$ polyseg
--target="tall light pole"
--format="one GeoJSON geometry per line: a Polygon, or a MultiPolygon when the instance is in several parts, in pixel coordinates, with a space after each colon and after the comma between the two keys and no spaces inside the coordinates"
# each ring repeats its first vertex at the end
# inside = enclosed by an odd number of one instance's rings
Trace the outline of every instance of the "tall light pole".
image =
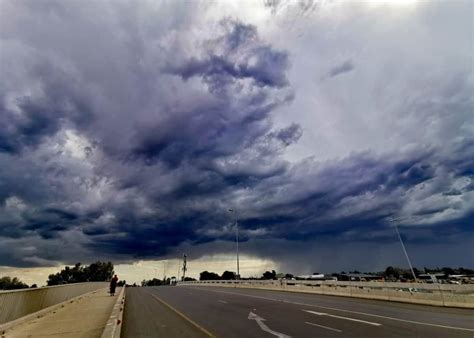
{"type": "Polygon", "coordinates": [[[398,219],[393,218],[389,220],[394,225],[399,239],[403,250],[410,268],[412,274],[415,282],[417,282],[417,279],[412,265],[408,254],[406,249],[399,231],[397,222],[400,220],[398,219]]]}
{"type": "Polygon", "coordinates": [[[185,254],[183,254],[183,266],[182,271],[183,269],[182,281],[185,281],[185,279],[187,268],[187,255],[185,254]]]}
{"type": "Polygon", "coordinates": [[[237,217],[236,213],[234,209],[229,209],[228,211],[234,214],[234,218],[236,230],[236,256],[237,270],[237,274],[236,279],[240,279],[239,262],[239,233],[237,217]]]}

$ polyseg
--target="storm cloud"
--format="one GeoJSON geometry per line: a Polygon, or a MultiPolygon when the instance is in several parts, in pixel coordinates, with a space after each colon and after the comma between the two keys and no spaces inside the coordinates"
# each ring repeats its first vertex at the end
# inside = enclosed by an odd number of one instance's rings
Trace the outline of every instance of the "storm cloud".
{"type": "MultiPolygon", "coordinates": [[[[257,257],[275,259],[288,269],[329,268],[320,258],[315,266],[300,245],[313,247],[312,254],[327,258],[332,248],[352,248],[354,260],[341,250],[333,266],[364,265],[367,269],[391,264],[394,256],[387,255],[385,262],[364,261],[371,247],[395,246],[391,218],[398,218],[404,235],[423,264],[437,264],[419,248],[469,248],[474,214],[474,130],[472,69],[468,62],[472,37],[468,16],[459,18],[461,36],[446,40],[449,46],[439,51],[437,45],[428,45],[428,50],[441,52],[443,60],[428,52],[419,54],[412,39],[426,38],[446,25],[451,27],[454,15],[470,4],[419,4],[403,14],[408,27],[414,26],[414,38],[397,32],[399,16],[387,19],[387,35],[404,44],[405,61],[396,60],[390,51],[374,54],[371,48],[336,51],[351,34],[353,42],[364,36],[381,48],[387,41],[368,29],[372,18],[387,9],[383,7],[366,9],[364,4],[328,7],[316,2],[286,3],[278,1],[248,5],[267,19],[252,15],[252,9],[233,16],[231,5],[175,2],[112,3],[36,2],[25,1],[2,3],[0,111],[0,265],[25,267],[106,259],[122,262],[172,257],[185,248],[193,257],[226,252],[234,237],[233,220],[227,209],[234,208],[241,230],[242,250],[257,257]],[[348,33],[336,30],[327,35],[318,25],[332,29],[341,21],[355,28],[348,33]],[[302,17],[299,28],[291,18],[302,17]]],[[[456,249],[443,262],[467,262],[456,249]]]]}

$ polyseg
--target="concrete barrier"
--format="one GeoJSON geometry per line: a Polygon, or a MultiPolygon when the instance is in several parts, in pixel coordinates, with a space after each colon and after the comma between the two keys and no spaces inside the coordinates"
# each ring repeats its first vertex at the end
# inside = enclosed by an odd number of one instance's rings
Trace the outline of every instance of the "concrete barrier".
{"type": "Polygon", "coordinates": [[[60,303],[95,290],[106,288],[109,284],[106,282],[90,282],[88,283],[80,283],[30,289],[13,290],[5,291],[0,291],[0,325],[47,308],[60,303]]]}
{"type": "Polygon", "coordinates": [[[123,286],[120,291],[116,302],[112,310],[111,314],[103,332],[100,338],[120,338],[123,319],[123,315],[125,304],[125,293],[127,287],[123,286]]]}
{"type": "Polygon", "coordinates": [[[193,285],[235,287],[297,292],[360,298],[400,302],[429,305],[450,307],[467,308],[474,308],[474,284],[468,284],[463,285],[443,284],[400,283],[384,282],[355,282],[300,280],[296,281],[290,280],[232,280],[222,281],[207,281],[179,282],[179,285],[193,285]]]}

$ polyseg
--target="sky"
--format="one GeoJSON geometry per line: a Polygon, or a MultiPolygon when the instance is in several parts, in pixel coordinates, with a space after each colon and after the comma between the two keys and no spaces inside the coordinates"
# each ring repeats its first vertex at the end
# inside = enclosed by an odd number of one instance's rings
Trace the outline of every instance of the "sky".
{"type": "Polygon", "coordinates": [[[129,281],[177,275],[181,255],[188,254],[188,274],[197,278],[200,271],[235,271],[235,221],[239,227],[242,277],[256,276],[269,269],[296,274],[348,270],[378,271],[389,265],[408,267],[393,224],[395,218],[414,266],[474,266],[474,155],[473,2],[467,1],[368,0],[364,1],[301,0],[189,1],[0,1],[0,255],[0,275],[15,275],[31,283],[43,283],[47,275],[65,264],[112,260],[120,276],[129,281]]]}

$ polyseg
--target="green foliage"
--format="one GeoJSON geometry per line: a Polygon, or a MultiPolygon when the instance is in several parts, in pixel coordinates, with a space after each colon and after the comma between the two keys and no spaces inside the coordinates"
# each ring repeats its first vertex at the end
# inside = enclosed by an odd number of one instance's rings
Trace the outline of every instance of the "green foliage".
{"type": "Polygon", "coordinates": [[[112,278],[112,277],[114,273],[114,267],[112,263],[110,262],[103,262],[97,261],[99,262],[93,263],[87,267],[84,268],[84,273],[87,277],[87,281],[106,281],[112,278]]]}
{"type": "Polygon", "coordinates": [[[237,276],[235,275],[237,274],[231,271],[226,271],[228,270],[224,271],[221,277],[222,280],[235,280],[237,276]]]}
{"type": "Polygon", "coordinates": [[[393,266],[388,266],[386,269],[384,274],[385,278],[391,278],[398,279],[400,275],[400,269],[392,267],[393,266]]]}
{"type": "Polygon", "coordinates": [[[72,267],[67,266],[58,273],[49,275],[47,282],[48,286],[52,285],[56,285],[74,283],[84,282],[103,281],[107,281],[111,279],[114,273],[114,265],[110,262],[102,262],[98,261],[88,266],[82,266],[81,263],[78,263],[72,267]]]}
{"type": "Polygon", "coordinates": [[[275,280],[276,278],[276,271],[274,270],[270,271],[272,272],[268,271],[264,272],[261,278],[261,279],[266,280],[275,280]]]}
{"type": "Polygon", "coordinates": [[[158,286],[163,285],[163,281],[159,279],[155,278],[154,278],[150,280],[144,280],[141,282],[141,286],[158,286]]]}
{"type": "Polygon", "coordinates": [[[200,280],[219,280],[220,278],[220,276],[218,274],[213,272],[204,271],[200,273],[200,280]]]}
{"type": "Polygon", "coordinates": [[[29,288],[29,286],[21,281],[16,277],[10,278],[12,277],[6,276],[0,278],[0,290],[5,290],[22,289],[29,288]]]}

